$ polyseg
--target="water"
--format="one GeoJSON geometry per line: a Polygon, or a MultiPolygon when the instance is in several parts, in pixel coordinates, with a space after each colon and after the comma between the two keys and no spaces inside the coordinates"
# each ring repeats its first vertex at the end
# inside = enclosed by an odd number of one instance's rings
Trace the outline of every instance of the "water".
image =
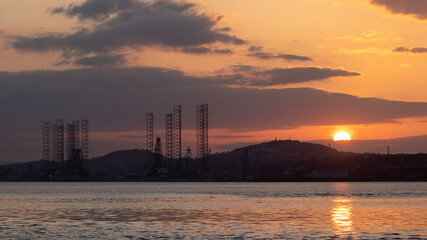
{"type": "Polygon", "coordinates": [[[85,238],[108,239],[292,239],[340,238],[353,239],[427,239],[427,183],[7,183],[1,182],[0,187],[0,239],[80,239],[85,238]]]}

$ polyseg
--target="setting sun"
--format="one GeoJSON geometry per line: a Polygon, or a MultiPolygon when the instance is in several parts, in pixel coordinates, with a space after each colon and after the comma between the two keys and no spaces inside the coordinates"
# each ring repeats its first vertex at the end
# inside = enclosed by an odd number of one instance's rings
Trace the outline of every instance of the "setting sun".
{"type": "Polygon", "coordinates": [[[350,135],[344,132],[340,132],[334,135],[334,141],[342,141],[347,140],[345,141],[351,140],[351,139],[350,135]]]}

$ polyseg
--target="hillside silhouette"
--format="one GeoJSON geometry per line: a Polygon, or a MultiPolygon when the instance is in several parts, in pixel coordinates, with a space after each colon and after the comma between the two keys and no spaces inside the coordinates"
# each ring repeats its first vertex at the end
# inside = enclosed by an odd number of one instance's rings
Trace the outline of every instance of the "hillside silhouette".
{"type": "Polygon", "coordinates": [[[7,181],[143,181],[381,181],[427,180],[427,154],[359,154],[348,152],[341,152],[329,147],[319,144],[286,140],[260,143],[236,149],[232,151],[212,154],[209,158],[199,159],[166,160],[161,156],[165,166],[170,166],[170,162],[174,163],[173,167],[158,169],[160,174],[153,174],[148,156],[149,151],[139,149],[115,151],[100,157],[89,159],[80,170],[67,169],[67,166],[76,166],[68,163],[63,167],[42,160],[33,162],[0,166],[0,180],[7,181]]]}

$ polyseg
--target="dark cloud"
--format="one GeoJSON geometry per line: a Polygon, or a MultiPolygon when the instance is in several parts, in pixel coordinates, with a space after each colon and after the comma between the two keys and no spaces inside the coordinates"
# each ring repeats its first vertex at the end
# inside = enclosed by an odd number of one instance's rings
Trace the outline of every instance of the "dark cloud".
{"type": "Polygon", "coordinates": [[[327,79],[333,77],[339,77],[358,76],[362,74],[339,69],[310,67],[298,68],[278,68],[266,70],[251,66],[245,65],[234,65],[229,67],[231,74],[223,74],[219,76],[226,82],[234,83],[249,86],[272,86],[313,81],[318,81],[327,79]]]}
{"type": "Polygon", "coordinates": [[[427,19],[427,1],[423,0],[371,0],[371,4],[384,7],[393,14],[397,14],[410,15],[423,20],[427,19]]]}
{"type": "Polygon", "coordinates": [[[182,52],[194,54],[203,54],[210,53],[213,51],[210,48],[206,47],[184,47],[186,48],[182,48],[182,52]]]}
{"type": "Polygon", "coordinates": [[[256,52],[264,50],[263,49],[263,47],[261,46],[250,46],[248,49],[248,51],[252,52],[256,52]]]}
{"type": "Polygon", "coordinates": [[[123,64],[127,61],[124,55],[121,54],[117,55],[111,55],[105,54],[103,55],[98,55],[90,57],[85,57],[78,59],[74,62],[75,65],[84,66],[94,67],[107,66],[114,66],[123,64]]]}
{"type": "Polygon", "coordinates": [[[323,68],[311,67],[306,67],[304,68],[291,68],[283,69],[277,68],[270,70],[255,73],[255,75],[262,79],[262,80],[253,81],[253,85],[269,85],[284,84],[306,82],[316,80],[322,80],[327,79],[332,77],[345,76],[359,76],[361,73],[347,71],[338,69],[323,68]],[[267,81],[263,80],[266,79],[267,81]]]}
{"type": "Polygon", "coordinates": [[[66,8],[54,8],[51,12],[64,14],[71,17],[77,16],[81,19],[90,19],[101,20],[90,29],[84,28],[69,34],[47,34],[35,36],[17,36],[13,38],[12,45],[15,49],[22,51],[62,51],[64,57],[81,56],[93,53],[98,54],[104,54],[125,48],[136,48],[158,46],[176,50],[192,48],[203,48],[203,45],[219,43],[226,44],[243,44],[245,41],[233,35],[215,29],[217,21],[206,15],[196,12],[195,4],[165,0],[150,2],[142,2],[134,0],[123,0],[119,1],[105,0],[88,0],[79,5],[70,5],[66,8]]]}
{"type": "Polygon", "coordinates": [[[229,66],[229,70],[230,69],[234,72],[253,72],[255,70],[259,68],[254,66],[249,65],[245,65],[241,64],[242,65],[233,65],[229,66]]]}
{"type": "Polygon", "coordinates": [[[427,53],[427,48],[423,47],[417,47],[410,49],[412,48],[408,48],[400,46],[401,47],[398,47],[394,49],[393,48],[393,52],[403,52],[420,53],[427,53]]]}
{"type": "Polygon", "coordinates": [[[88,0],[79,5],[69,4],[68,7],[59,7],[48,9],[54,14],[63,14],[69,17],[73,17],[77,16],[81,20],[91,19],[94,20],[103,20],[109,17],[113,13],[123,10],[127,10],[133,7],[138,7],[140,3],[136,0],[88,0]]]}
{"type": "Polygon", "coordinates": [[[427,48],[423,47],[415,47],[414,49],[413,47],[410,51],[413,53],[427,53],[427,48]]]}
{"type": "MultiPolygon", "coordinates": [[[[212,126],[224,128],[239,128],[272,129],[277,127],[296,126],[308,124],[322,124],[337,123],[348,124],[382,122],[388,122],[395,118],[403,117],[422,116],[427,115],[426,103],[409,103],[371,98],[360,98],[344,94],[332,93],[308,88],[270,89],[226,88],[222,81],[214,77],[197,77],[187,76],[181,71],[157,68],[106,68],[82,69],[59,71],[34,71],[13,73],[5,72],[0,73],[2,104],[5,116],[22,119],[36,117],[36,119],[65,114],[69,116],[80,115],[90,115],[101,121],[94,130],[114,130],[127,128],[125,123],[119,127],[120,123],[114,120],[134,121],[125,117],[131,114],[141,115],[135,109],[167,111],[171,105],[180,103],[192,106],[201,102],[212,103],[214,111],[212,126]],[[270,119],[264,116],[275,116],[278,105],[296,114],[291,117],[284,113],[270,119]],[[247,117],[258,111],[257,116],[247,117]],[[313,114],[313,117],[299,118],[313,114]],[[223,114],[217,113],[222,107],[223,114]],[[51,102],[53,96],[58,98],[51,102]],[[159,99],[154,102],[150,99],[159,99]]],[[[353,74],[344,71],[336,73],[330,69],[316,69],[327,72],[322,76],[339,75],[353,74]]],[[[299,75],[302,69],[295,69],[299,75]]],[[[1,121],[7,121],[3,117],[1,121]]]]}
{"type": "Polygon", "coordinates": [[[296,55],[289,54],[273,53],[264,52],[262,46],[257,46],[253,45],[248,48],[249,53],[245,56],[252,57],[253,57],[265,60],[274,59],[281,59],[289,61],[297,60],[298,61],[309,61],[313,60],[309,57],[296,55]]]}
{"type": "Polygon", "coordinates": [[[228,82],[231,79],[236,79],[236,76],[241,76],[243,79],[243,74],[248,73],[252,74],[256,69],[260,69],[259,68],[254,66],[242,64],[237,64],[235,65],[231,65],[226,68],[220,69],[213,72],[216,74],[218,74],[217,78],[222,79],[229,79],[228,82]]]}
{"type": "Polygon", "coordinates": [[[274,59],[281,59],[289,61],[295,61],[293,60],[300,61],[310,61],[312,60],[310,57],[302,56],[287,54],[280,54],[261,52],[253,52],[248,54],[247,55],[247,56],[252,57],[254,57],[265,60],[274,59]]]}
{"type": "Polygon", "coordinates": [[[232,50],[228,49],[212,49],[208,47],[200,46],[202,47],[186,47],[181,49],[182,52],[194,54],[206,54],[210,53],[225,54],[232,54],[233,52],[232,50]]]}
{"type": "MultiPolygon", "coordinates": [[[[91,131],[144,131],[145,112],[155,112],[155,129],[164,130],[164,113],[170,112],[172,104],[183,104],[183,129],[194,129],[195,105],[201,103],[209,103],[209,123],[211,128],[229,129],[234,131],[280,129],[311,125],[337,125],[393,122],[400,118],[421,117],[427,116],[427,102],[413,102],[393,101],[375,98],[362,98],[346,94],[334,93],[308,88],[268,89],[238,88],[229,88],[224,85],[224,80],[214,77],[193,77],[175,69],[141,68],[91,68],[61,71],[0,72],[0,106],[3,116],[0,120],[0,130],[3,134],[0,138],[0,161],[22,159],[29,160],[40,157],[40,125],[43,120],[53,120],[59,116],[68,120],[89,118],[91,131]],[[27,148],[27,142],[33,143],[34,148],[27,148]]],[[[105,149],[104,142],[91,138],[91,147],[98,149],[105,149]]]]}
{"type": "Polygon", "coordinates": [[[221,28],[217,29],[217,31],[230,32],[231,30],[231,28],[229,27],[223,27],[225,28],[221,28]]]}
{"type": "Polygon", "coordinates": [[[220,54],[231,54],[234,52],[230,49],[215,49],[214,52],[220,54]]]}
{"type": "Polygon", "coordinates": [[[67,60],[62,60],[60,61],[59,61],[53,64],[54,66],[58,66],[67,65],[71,63],[71,61],[67,60]]]}
{"type": "Polygon", "coordinates": [[[285,54],[279,54],[275,57],[278,58],[284,59],[290,61],[294,60],[303,61],[309,61],[313,60],[309,57],[295,55],[285,54]]]}

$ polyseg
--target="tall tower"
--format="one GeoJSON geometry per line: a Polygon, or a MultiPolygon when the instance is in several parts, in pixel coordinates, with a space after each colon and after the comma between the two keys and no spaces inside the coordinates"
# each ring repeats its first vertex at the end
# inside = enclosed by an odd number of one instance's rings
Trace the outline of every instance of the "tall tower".
{"type": "Polygon", "coordinates": [[[75,149],[79,149],[80,147],[80,122],[77,120],[73,120],[72,122],[74,130],[74,147],[75,149]]]}
{"type": "Polygon", "coordinates": [[[153,156],[154,148],[154,143],[153,145],[154,138],[153,127],[154,121],[153,123],[154,119],[153,113],[147,113],[146,116],[146,145],[148,166],[149,168],[152,172],[153,174],[155,171],[155,165],[153,156]]]}
{"type": "Polygon", "coordinates": [[[50,160],[50,122],[46,121],[44,121],[43,124],[43,160],[50,160]]]}
{"type": "Polygon", "coordinates": [[[196,106],[196,130],[197,158],[203,158],[207,156],[208,156],[208,104],[201,104],[196,106]]]}
{"type": "Polygon", "coordinates": [[[89,158],[89,125],[88,119],[82,119],[81,122],[81,140],[82,158],[84,160],[88,160],[89,158]]]}
{"type": "Polygon", "coordinates": [[[146,116],[146,146],[147,150],[152,153],[154,152],[154,147],[153,140],[154,142],[153,126],[153,113],[147,113],[146,116]]]}
{"type": "Polygon", "coordinates": [[[56,121],[57,133],[56,131],[57,137],[57,142],[56,144],[57,148],[56,153],[57,155],[56,160],[59,162],[63,163],[64,161],[64,121],[62,118],[58,118],[56,121]]]}
{"type": "Polygon", "coordinates": [[[165,146],[165,155],[166,159],[172,159],[173,157],[173,114],[169,113],[166,114],[165,125],[165,141],[166,139],[165,146]]]}
{"type": "Polygon", "coordinates": [[[72,123],[67,124],[67,159],[70,160],[72,156],[72,154],[75,149],[79,149],[80,145],[79,144],[79,132],[80,128],[79,125],[79,121],[72,121],[72,123]]]}
{"type": "Polygon", "coordinates": [[[51,158],[51,162],[56,162],[58,159],[58,136],[57,131],[58,129],[57,124],[51,124],[51,158]]]}
{"type": "Polygon", "coordinates": [[[177,159],[181,159],[181,133],[181,105],[174,105],[173,108],[173,145],[172,150],[173,148],[172,158],[177,159]]]}

